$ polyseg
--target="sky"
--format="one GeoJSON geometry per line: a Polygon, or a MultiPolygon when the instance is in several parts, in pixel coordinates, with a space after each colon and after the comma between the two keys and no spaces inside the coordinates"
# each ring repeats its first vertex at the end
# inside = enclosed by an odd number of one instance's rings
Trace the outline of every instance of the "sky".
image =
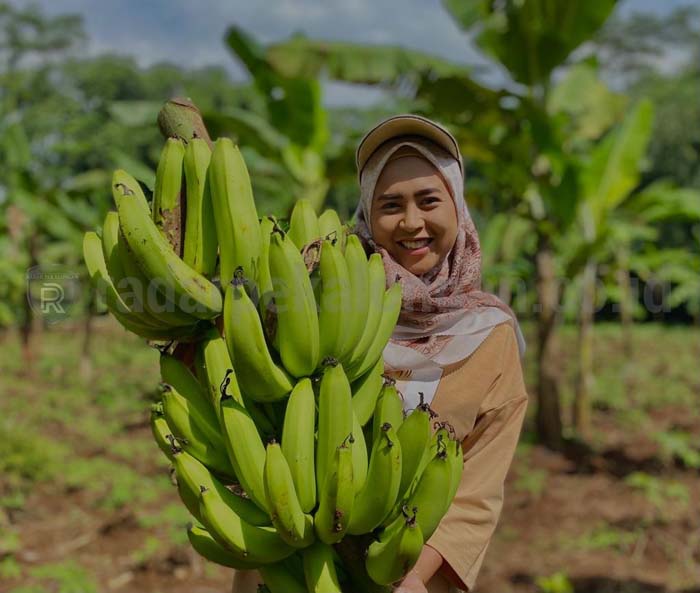
{"type": "MultiPolygon", "coordinates": [[[[9,0],[15,6],[36,4],[47,14],[77,13],[83,16],[85,30],[89,38],[85,51],[89,56],[107,52],[133,55],[141,66],[167,61],[190,67],[216,65],[225,67],[234,79],[244,79],[244,71],[223,42],[224,31],[231,24],[236,23],[264,43],[281,40],[300,30],[309,37],[367,43],[400,45],[428,52],[459,62],[478,63],[478,56],[470,47],[467,37],[453,22],[438,0],[268,0],[259,3],[247,0],[62,0],[9,0]]],[[[694,0],[622,0],[616,10],[625,15],[635,12],[653,12],[663,15],[676,7],[691,4],[694,0]]],[[[348,96],[346,85],[334,83],[325,85],[326,104],[342,104],[348,96]]],[[[378,97],[376,91],[354,92],[352,102],[370,102],[378,97]]]]}

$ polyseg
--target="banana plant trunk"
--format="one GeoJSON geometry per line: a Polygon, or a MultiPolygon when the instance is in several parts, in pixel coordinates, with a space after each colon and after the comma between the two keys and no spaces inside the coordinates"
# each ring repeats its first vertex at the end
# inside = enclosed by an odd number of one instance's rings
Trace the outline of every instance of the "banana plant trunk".
{"type": "Polygon", "coordinates": [[[633,403],[636,401],[634,387],[634,362],[635,356],[633,338],[633,327],[632,298],[630,286],[630,276],[628,264],[626,250],[622,250],[621,254],[618,260],[618,268],[616,274],[620,295],[620,300],[619,307],[620,313],[622,348],[624,358],[623,369],[623,386],[626,401],[633,403]]]}
{"type": "Polygon", "coordinates": [[[583,272],[583,280],[579,327],[578,346],[579,364],[577,382],[572,414],[573,424],[579,436],[586,440],[590,439],[591,419],[591,394],[593,379],[593,353],[594,349],[593,340],[595,297],[595,286],[597,267],[594,261],[588,261],[583,272]]]}
{"type": "Polygon", "coordinates": [[[79,365],[79,370],[81,377],[84,381],[88,381],[92,378],[93,370],[92,359],[91,355],[94,329],[93,324],[95,309],[95,303],[94,292],[91,291],[86,309],[85,316],[83,323],[83,340],[79,365]]]}
{"type": "Polygon", "coordinates": [[[537,355],[538,381],[536,416],[536,428],[539,440],[550,449],[560,451],[564,448],[560,407],[560,371],[558,358],[559,350],[556,329],[558,322],[558,309],[560,298],[560,288],[557,282],[553,250],[547,240],[543,238],[538,246],[536,257],[537,279],[537,293],[539,308],[537,321],[538,333],[538,351],[537,355]]]}
{"type": "Polygon", "coordinates": [[[617,278],[620,294],[620,319],[622,330],[623,350],[626,361],[632,360],[633,354],[633,343],[632,339],[633,323],[632,307],[629,270],[626,267],[622,266],[617,269],[617,278]]]}
{"type": "MultiPolygon", "coordinates": [[[[38,357],[43,326],[40,319],[37,319],[31,306],[31,299],[29,293],[29,285],[27,284],[24,302],[24,319],[20,327],[20,333],[22,349],[22,355],[24,363],[24,372],[28,374],[32,374],[34,367],[34,363],[38,357]]],[[[38,243],[36,233],[31,233],[27,240],[27,249],[29,256],[29,268],[31,269],[38,265],[38,243]]]]}

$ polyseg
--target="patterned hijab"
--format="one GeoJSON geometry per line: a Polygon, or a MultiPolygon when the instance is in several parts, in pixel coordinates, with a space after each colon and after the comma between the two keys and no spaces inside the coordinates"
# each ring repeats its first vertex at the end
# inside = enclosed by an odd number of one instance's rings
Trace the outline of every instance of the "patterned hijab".
{"type": "Polygon", "coordinates": [[[355,213],[356,224],[354,229],[368,251],[380,253],[385,267],[388,287],[398,281],[403,287],[403,303],[398,323],[384,356],[393,353],[389,367],[414,358],[405,355],[407,347],[442,367],[465,358],[472,353],[496,325],[509,320],[515,328],[521,352],[524,352],[524,344],[515,315],[509,307],[494,295],[481,291],[481,254],[478,234],[463,197],[463,179],[461,165],[452,155],[432,141],[420,136],[402,136],[383,142],[367,160],[360,176],[361,197],[355,213]],[[448,255],[432,269],[418,277],[403,267],[381,246],[373,240],[370,215],[375,187],[383,169],[389,161],[404,156],[419,156],[429,161],[442,177],[454,201],[458,220],[458,232],[456,240],[448,255]]]}

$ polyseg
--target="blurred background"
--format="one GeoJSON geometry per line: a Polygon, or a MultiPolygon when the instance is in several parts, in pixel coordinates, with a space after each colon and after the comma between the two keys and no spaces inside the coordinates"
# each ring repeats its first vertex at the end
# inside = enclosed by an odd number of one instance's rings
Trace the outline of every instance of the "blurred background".
{"type": "Polygon", "coordinates": [[[149,403],[157,397],[158,353],[120,327],[92,294],[82,261],[82,234],[99,226],[112,201],[108,184],[113,168],[125,168],[150,188],[162,143],[155,116],[169,97],[189,97],[201,110],[212,137],[231,135],[241,146],[252,176],[259,211],[285,216],[296,199],[310,196],[318,208],[334,207],[347,221],[358,199],[353,154],[359,137],[380,118],[400,112],[418,112],[447,125],[459,140],[466,163],[466,199],[482,239],[484,287],[509,302],[521,320],[529,344],[524,366],[531,401],[519,448],[507,480],[505,507],[476,586],[479,593],[625,593],[700,592],[700,158],[700,6],[689,0],[505,0],[266,1],[264,10],[250,2],[44,0],[34,3],[0,0],[0,591],[13,593],[130,591],[199,593],[230,590],[229,571],[202,562],[188,546],[184,526],[189,518],[170,483],[166,463],[152,440],[147,418],[149,403]],[[43,307],[46,289],[61,292],[60,306],[43,307]]]}

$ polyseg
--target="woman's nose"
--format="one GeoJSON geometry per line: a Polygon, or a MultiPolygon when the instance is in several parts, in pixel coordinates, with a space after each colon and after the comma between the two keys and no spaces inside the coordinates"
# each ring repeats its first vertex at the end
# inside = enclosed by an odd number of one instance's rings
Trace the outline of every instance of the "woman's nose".
{"type": "Polygon", "coordinates": [[[403,230],[410,232],[414,232],[423,226],[423,222],[421,214],[414,205],[409,205],[405,211],[404,217],[402,219],[399,223],[403,230]]]}

